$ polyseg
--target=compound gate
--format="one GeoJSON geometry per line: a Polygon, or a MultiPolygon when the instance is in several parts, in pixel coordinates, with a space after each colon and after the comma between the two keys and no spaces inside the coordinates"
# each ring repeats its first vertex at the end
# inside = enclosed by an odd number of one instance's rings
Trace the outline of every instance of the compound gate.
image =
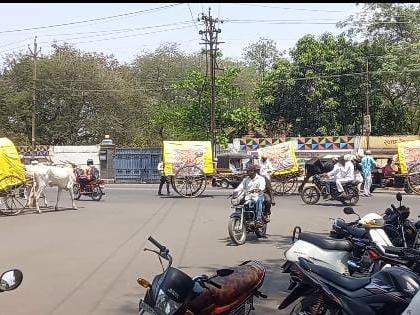
{"type": "Polygon", "coordinates": [[[150,183],[155,182],[159,182],[160,176],[157,166],[161,158],[161,148],[117,148],[115,154],[114,158],[115,182],[145,182],[150,183]]]}

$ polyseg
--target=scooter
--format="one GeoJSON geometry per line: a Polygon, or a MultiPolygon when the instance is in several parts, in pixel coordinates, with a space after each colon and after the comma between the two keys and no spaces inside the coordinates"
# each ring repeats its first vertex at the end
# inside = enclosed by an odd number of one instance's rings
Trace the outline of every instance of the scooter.
{"type": "Polygon", "coordinates": [[[347,277],[327,268],[314,264],[303,258],[299,258],[299,261],[288,266],[284,272],[290,273],[290,288],[294,290],[284,299],[278,309],[283,309],[299,300],[290,314],[324,314],[361,315],[398,315],[405,310],[420,288],[420,277],[406,268],[398,267],[390,267],[382,270],[370,277],[361,278],[347,277]]]}
{"type": "Polygon", "coordinates": [[[5,271],[0,277],[0,292],[9,291],[14,290],[19,287],[22,282],[23,278],[23,274],[20,270],[16,269],[10,269],[12,270],[5,271]]]}
{"type": "MultiPolygon", "coordinates": [[[[383,219],[375,213],[367,214],[362,218],[350,207],[344,207],[344,213],[349,214],[356,214],[359,219],[357,222],[362,228],[352,227],[354,235],[348,239],[338,239],[322,236],[312,233],[302,233],[300,226],[294,227],[292,239],[293,245],[284,253],[288,263],[296,262],[302,257],[316,264],[330,269],[342,274],[350,275],[356,272],[370,272],[371,265],[363,260],[363,248],[370,242],[375,242],[384,253],[385,251],[384,246],[394,246],[383,229],[383,221],[373,219],[383,219]]],[[[334,219],[333,227],[338,224],[337,220],[345,222],[341,219],[334,219]]]]}
{"type": "Polygon", "coordinates": [[[151,237],[147,239],[157,247],[158,251],[145,248],[145,251],[150,251],[157,254],[162,265],[163,273],[155,276],[151,284],[143,278],[137,278],[138,284],[147,289],[144,300],[140,299],[139,306],[139,315],[152,315],[177,314],[194,315],[248,314],[253,310],[253,296],[264,298],[268,297],[257,290],[262,286],[265,276],[265,269],[258,261],[247,261],[236,267],[217,270],[215,275],[211,276],[203,275],[192,278],[180,270],[172,267],[172,258],[167,248],[151,237]],[[164,269],[161,258],[168,260],[168,266],[164,269]]]}

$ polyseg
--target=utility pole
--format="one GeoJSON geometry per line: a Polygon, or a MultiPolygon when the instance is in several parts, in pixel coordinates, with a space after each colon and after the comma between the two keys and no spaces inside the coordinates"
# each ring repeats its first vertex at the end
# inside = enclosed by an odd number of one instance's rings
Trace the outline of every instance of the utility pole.
{"type": "Polygon", "coordinates": [[[367,149],[369,149],[369,138],[371,130],[371,123],[369,107],[369,63],[367,58],[366,63],[366,117],[365,121],[366,120],[365,124],[367,124],[366,133],[367,131],[367,149]]]}
{"type": "Polygon", "coordinates": [[[28,47],[30,52],[33,59],[33,81],[32,102],[32,141],[31,139],[32,146],[32,150],[35,150],[35,140],[36,132],[35,134],[36,118],[36,91],[37,69],[37,59],[39,52],[40,54],[41,49],[38,50],[37,41],[36,42],[37,37],[35,35],[34,42],[34,47],[32,51],[28,44],[28,47]]]}
{"type": "Polygon", "coordinates": [[[204,22],[205,30],[200,30],[199,33],[202,37],[203,43],[199,43],[205,45],[206,55],[206,74],[210,73],[211,91],[211,100],[210,123],[210,131],[212,143],[213,151],[213,159],[215,156],[216,130],[216,70],[222,70],[217,67],[217,62],[216,62],[218,47],[217,49],[218,44],[223,43],[218,41],[218,34],[221,33],[221,29],[216,27],[219,22],[223,23],[223,21],[219,21],[219,19],[214,19],[211,15],[211,9],[209,8],[207,17],[203,12],[201,16],[198,20],[204,22]],[[209,53],[210,59],[208,63],[207,53],[209,53]]]}

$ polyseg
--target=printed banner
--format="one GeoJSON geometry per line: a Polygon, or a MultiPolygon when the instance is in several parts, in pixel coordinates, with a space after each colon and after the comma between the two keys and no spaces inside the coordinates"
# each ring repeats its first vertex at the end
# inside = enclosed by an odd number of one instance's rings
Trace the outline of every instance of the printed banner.
{"type": "MultiPolygon", "coordinates": [[[[409,141],[420,140],[420,136],[416,135],[404,135],[400,136],[370,136],[369,139],[369,149],[397,149],[397,144],[401,142],[405,142],[409,141]]],[[[362,137],[362,146],[363,148],[367,148],[367,137],[362,137]]]]}
{"type": "Polygon", "coordinates": [[[418,141],[411,141],[398,143],[398,158],[400,165],[401,173],[403,174],[407,174],[409,169],[414,165],[418,163],[420,163],[420,140],[416,140],[418,141]]]}
{"type": "Polygon", "coordinates": [[[260,159],[262,155],[268,156],[266,157],[271,163],[273,167],[276,171],[273,173],[276,175],[280,175],[298,171],[299,167],[298,162],[296,157],[295,146],[294,142],[290,141],[260,149],[258,149],[258,155],[260,159]]]}
{"type": "Polygon", "coordinates": [[[20,157],[15,146],[12,141],[7,138],[0,138],[0,192],[6,188],[10,186],[17,185],[25,182],[25,172],[24,167],[21,162],[20,157]]]}
{"type": "MultiPolygon", "coordinates": [[[[203,170],[205,174],[212,174],[213,172],[212,149],[210,141],[164,141],[163,145],[164,157],[164,171],[167,176],[175,175],[179,169],[185,166],[196,166],[203,170]]],[[[198,175],[199,173],[195,174],[189,174],[192,175],[198,175]]]]}

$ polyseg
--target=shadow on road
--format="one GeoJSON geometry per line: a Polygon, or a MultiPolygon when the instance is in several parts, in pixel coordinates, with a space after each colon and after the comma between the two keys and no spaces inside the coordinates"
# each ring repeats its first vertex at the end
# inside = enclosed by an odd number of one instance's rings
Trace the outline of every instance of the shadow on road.
{"type": "MultiPolygon", "coordinates": [[[[40,207],[41,212],[42,210],[41,216],[42,214],[51,213],[58,213],[70,211],[74,210],[75,211],[80,210],[81,208],[83,209],[84,207],[79,207],[78,209],[68,208],[60,208],[57,210],[56,211],[54,207],[40,207]]],[[[35,209],[30,208],[32,209],[27,209],[23,210],[20,214],[12,216],[4,215],[5,214],[0,214],[0,217],[11,217],[27,215],[39,215],[38,211],[35,209]]]]}

